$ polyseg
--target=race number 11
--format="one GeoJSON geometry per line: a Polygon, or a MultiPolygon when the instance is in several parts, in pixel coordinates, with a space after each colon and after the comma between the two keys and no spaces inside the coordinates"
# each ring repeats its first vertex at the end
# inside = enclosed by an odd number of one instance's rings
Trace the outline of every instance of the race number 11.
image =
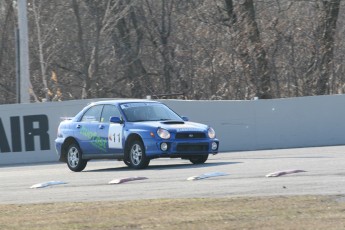
{"type": "Polygon", "coordinates": [[[111,141],[108,141],[109,148],[123,149],[122,148],[122,132],[123,126],[120,124],[110,124],[109,129],[108,136],[111,137],[111,141]]]}

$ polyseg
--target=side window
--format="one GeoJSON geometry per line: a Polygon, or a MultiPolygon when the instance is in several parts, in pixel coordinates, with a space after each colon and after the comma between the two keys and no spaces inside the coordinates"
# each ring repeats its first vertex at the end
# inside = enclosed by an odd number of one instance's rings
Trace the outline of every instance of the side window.
{"type": "Polygon", "coordinates": [[[109,122],[111,116],[112,117],[121,117],[121,113],[120,112],[117,108],[116,106],[112,105],[105,105],[103,110],[101,118],[101,122],[107,122],[105,123],[109,122]]]}
{"type": "Polygon", "coordinates": [[[82,122],[99,122],[100,120],[102,110],[103,106],[104,105],[95,105],[87,110],[84,114],[81,119],[82,122]]]}

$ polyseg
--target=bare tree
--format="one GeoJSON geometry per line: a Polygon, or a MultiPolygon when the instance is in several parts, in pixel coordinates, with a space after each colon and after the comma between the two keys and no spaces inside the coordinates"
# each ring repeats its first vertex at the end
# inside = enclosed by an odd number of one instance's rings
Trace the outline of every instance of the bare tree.
{"type": "Polygon", "coordinates": [[[319,39],[321,46],[320,48],[321,52],[321,60],[318,66],[320,74],[317,82],[316,89],[316,95],[323,95],[328,93],[329,89],[328,85],[333,74],[332,70],[334,65],[333,60],[335,35],[339,12],[340,6],[340,0],[331,0],[329,1],[322,1],[320,9],[320,25],[318,33],[319,39]]]}
{"type": "Polygon", "coordinates": [[[116,56],[123,69],[123,78],[125,79],[129,86],[130,95],[135,98],[141,98],[149,94],[150,80],[140,54],[144,37],[144,28],[141,20],[144,16],[142,10],[142,6],[138,3],[136,4],[132,1],[119,1],[119,5],[116,12],[120,15],[114,23],[115,27],[112,27],[111,35],[113,44],[114,44],[116,56]],[[126,12],[125,14],[118,12],[126,12]]]}
{"type": "Polygon", "coordinates": [[[42,79],[42,83],[44,88],[43,90],[45,95],[45,99],[48,101],[50,100],[49,91],[47,80],[47,64],[45,59],[44,56],[43,43],[46,41],[43,41],[41,29],[40,14],[40,7],[36,5],[36,1],[34,0],[32,0],[33,8],[32,6],[34,17],[37,33],[37,39],[38,47],[39,59],[41,71],[42,79]]]}
{"type": "Polygon", "coordinates": [[[173,65],[174,55],[174,50],[173,45],[170,40],[172,31],[173,19],[173,10],[176,2],[172,0],[162,0],[158,5],[156,1],[145,0],[145,7],[147,11],[146,21],[145,24],[150,41],[160,56],[160,58],[162,69],[161,71],[162,81],[161,83],[164,90],[164,93],[168,94],[172,93],[172,84],[174,76],[174,69],[173,65]]]}
{"type": "MultiPolygon", "coordinates": [[[[28,0],[30,67],[34,101],[108,97],[132,97],[141,98],[148,95],[184,93],[180,98],[199,99],[250,99],[254,97],[269,98],[341,93],[345,93],[345,43],[343,38],[344,28],[339,26],[345,22],[344,1],[336,0],[299,1],[279,0],[267,0],[263,1],[245,0],[238,1],[230,0],[164,0],[160,1],[148,0],[141,1],[129,0],[74,0],[70,1],[38,0],[28,0]]],[[[14,29],[16,24],[15,9],[9,0],[0,1],[0,103],[14,103],[16,98],[14,29]]]]}
{"type": "Polygon", "coordinates": [[[255,8],[253,0],[245,0],[240,2],[238,6],[238,10],[240,17],[238,17],[238,25],[241,30],[240,38],[248,42],[244,46],[242,52],[243,57],[250,63],[250,70],[251,80],[252,84],[256,85],[257,90],[256,91],[258,97],[264,99],[268,99],[273,97],[271,85],[271,74],[269,68],[266,51],[263,44],[260,34],[260,31],[256,19],[256,15],[255,8]]]}
{"type": "Polygon", "coordinates": [[[15,24],[14,11],[12,1],[7,0],[0,2],[0,93],[0,103],[14,103],[16,100],[16,84],[15,75],[16,77],[15,68],[15,45],[12,41],[14,40],[14,33],[16,22],[15,24]]]}

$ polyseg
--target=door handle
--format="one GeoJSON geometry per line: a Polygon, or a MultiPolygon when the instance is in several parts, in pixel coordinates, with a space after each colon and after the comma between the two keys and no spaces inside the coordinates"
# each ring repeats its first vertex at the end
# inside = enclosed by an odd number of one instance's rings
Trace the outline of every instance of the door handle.
{"type": "Polygon", "coordinates": [[[99,125],[99,129],[104,129],[104,125],[99,125]]]}
{"type": "Polygon", "coordinates": [[[79,125],[76,125],[76,128],[79,128],[77,129],[81,128],[81,125],[77,124],[79,125]]]}

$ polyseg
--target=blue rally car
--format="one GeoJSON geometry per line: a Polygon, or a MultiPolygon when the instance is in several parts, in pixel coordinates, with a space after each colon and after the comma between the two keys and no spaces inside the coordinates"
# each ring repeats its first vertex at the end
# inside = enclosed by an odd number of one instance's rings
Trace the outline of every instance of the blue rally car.
{"type": "Polygon", "coordinates": [[[202,164],[207,160],[209,154],[217,154],[219,143],[214,130],[209,126],[203,124],[191,122],[185,117],[181,117],[165,105],[157,101],[137,100],[111,100],[109,101],[101,101],[89,104],[73,118],[63,120],[58,127],[57,139],[55,140],[57,153],[60,161],[66,162],[70,170],[78,172],[83,170],[86,166],[88,161],[92,159],[115,159],[124,161],[125,164],[133,168],[138,169],[147,168],[151,159],[164,157],[188,159],[194,164],[202,164]]]}

